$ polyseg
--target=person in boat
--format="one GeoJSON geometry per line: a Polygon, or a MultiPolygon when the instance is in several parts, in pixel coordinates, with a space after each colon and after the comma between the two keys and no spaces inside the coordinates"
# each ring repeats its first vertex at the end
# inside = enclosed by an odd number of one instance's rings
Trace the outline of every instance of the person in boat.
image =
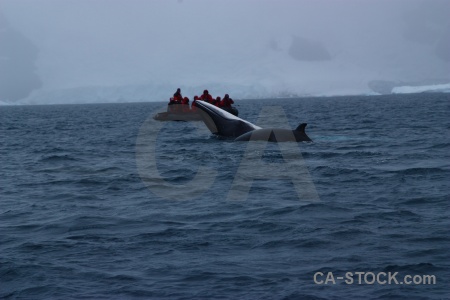
{"type": "Polygon", "coordinates": [[[227,108],[231,108],[231,104],[234,104],[234,101],[230,98],[228,94],[225,94],[225,95],[220,104],[220,107],[227,108]]]}
{"type": "Polygon", "coordinates": [[[215,100],[214,99],[212,104],[218,107],[220,107],[221,101],[221,97],[217,96],[215,100]]]}
{"type": "Polygon", "coordinates": [[[175,93],[174,93],[173,97],[171,97],[168,106],[169,104],[167,111],[173,113],[177,113],[182,111],[180,110],[182,110],[180,106],[175,104],[181,104],[183,100],[183,98],[181,94],[181,90],[179,87],[175,93]]]}
{"type": "Polygon", "coordinates": [[[201,95],[199,100],[202,100],[212,104],[213,102],[213,97],[209,94],[208,90],[204,90],[202,95],[201,95]]]}
{"type": "Polygon", "coordinates": [[[184,97],[181,101],[181,104],[185,105],[189,105],[190,100],[189,99],[188,97],[184,97]]]}
{"type": "Polygon", "coordinates": [[[176,103],[181,103],[183,99],[182,95],[181,94],[181,90],[179,87],[174,94],[173,97],[173,98],[176,103]]]}
{"type": "Polygon", "coordinates": [[[178,104],[181,103],[177,101],[175,97],[170,97],[168,105],[178,104]]]}

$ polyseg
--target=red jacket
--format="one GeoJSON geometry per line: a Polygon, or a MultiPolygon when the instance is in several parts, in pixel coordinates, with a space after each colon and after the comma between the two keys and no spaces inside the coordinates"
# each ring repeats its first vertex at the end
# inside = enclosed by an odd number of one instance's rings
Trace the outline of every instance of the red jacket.
{"type": "Polygon", "coordinates": [[[205,102],[212,103],[213,101],[213,97],[209,94],[203,94],[200,96],[200,100],[207,101],[205,102]]]}
{"type": "Polygon", "coordinates": [[[231,104],[234,104],[234,101],[230,98],[226,98],[222,99],[222,100],[220,104],[221,107],[231,107],[231,104]]]}
{"type": "Polygon", "coordinates": [[[177,94],[174,94],[174,98],[173,96],[175,102],[180,103],[182,102],[183,98],[181,95],[182,94],[175,95],[177,94]]]}

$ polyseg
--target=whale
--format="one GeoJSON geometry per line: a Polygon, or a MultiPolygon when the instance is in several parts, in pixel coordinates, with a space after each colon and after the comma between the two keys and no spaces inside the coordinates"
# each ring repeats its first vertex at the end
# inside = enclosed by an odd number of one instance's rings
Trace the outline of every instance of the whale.
{"type": "Polygon", "coordinates": [[[313,142],[305,132],[306,123],[302,123],[294,130],[278,128],[270,128],[260,129],[248,132],[236,138],[235,141],[258,141],[281,142],[288,142],[292,141],[297,142],[313,142]]]}
{"type": "Polygon", "coordinates": [[[199,108],[201,113],[202,119],[209,130],[214,134],[225,137],[232,137],[236,138],[248,132],[260,129],[262,128],[251,123],[238,117],[207,102],[203,101],[197,101],[196,104],[197,108],[199,108]]]}
{"type": "Polygon", "coordinates": [[[235,116],[211,104],[204,101],[197,101],[197,107],[202,111],[201,115],[204,122],[207,127],[213,134],[225,137],[232,138],[236,141],[258,141],[281,142],[313,142],[306,133],[305,130],[307,123],[301,123],[295,130],[279,128],[262,128],[252,123],[235,116]]]}

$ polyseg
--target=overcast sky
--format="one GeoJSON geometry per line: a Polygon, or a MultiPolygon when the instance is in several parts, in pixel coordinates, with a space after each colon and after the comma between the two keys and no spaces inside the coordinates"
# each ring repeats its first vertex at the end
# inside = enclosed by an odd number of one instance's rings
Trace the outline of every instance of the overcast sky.
{"type": "Polygon", "coordinates": [[[349,87],[353,84],[363,85],[372,80],[392,80],[415,81],[434,79],[450,79],[450,17],[450,1],[380,0],[181,0],[0,0],[0,16],[5,28],[13,29],[31,42],[37,50],[36,71],[45,89],[51,89],[92,85],[121,85],[154,82],[185,85],[209,82],[302,85],[310,84],[349,87]],[[315,58],[313,53],[325,53],[315,58]]]}

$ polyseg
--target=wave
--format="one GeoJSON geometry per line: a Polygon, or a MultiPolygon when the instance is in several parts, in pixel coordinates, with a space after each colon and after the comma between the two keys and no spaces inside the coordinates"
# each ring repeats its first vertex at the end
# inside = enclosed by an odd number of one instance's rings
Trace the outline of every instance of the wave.
{"type": "Polygon", "coordinates": [[[419,175],[438,174],[447,174],[448,171],[446,169],[438,167],[414,167],[410,168],[398,167],[388,167],[390,168],[385,168],[387,172],[388,172],[401,175],[419,175]]]}
{"type": "Polygon", "coordinates": [[[386,266],[383,270],[385,272],[399,272],[420,273],[435,272],[441,269],[440,267],[436,266],[431,263],[418,263],[416,264],[394,265],[390,265],[386,266]]]}
{"type": "Polygon", "coordinates": [[[79,160],[75,158],[70,155],[66,154],[62,155],[52,155],[44,157],[39,160],[39,162],[52,162],[69,161],[77,161],[79,160]]]}

